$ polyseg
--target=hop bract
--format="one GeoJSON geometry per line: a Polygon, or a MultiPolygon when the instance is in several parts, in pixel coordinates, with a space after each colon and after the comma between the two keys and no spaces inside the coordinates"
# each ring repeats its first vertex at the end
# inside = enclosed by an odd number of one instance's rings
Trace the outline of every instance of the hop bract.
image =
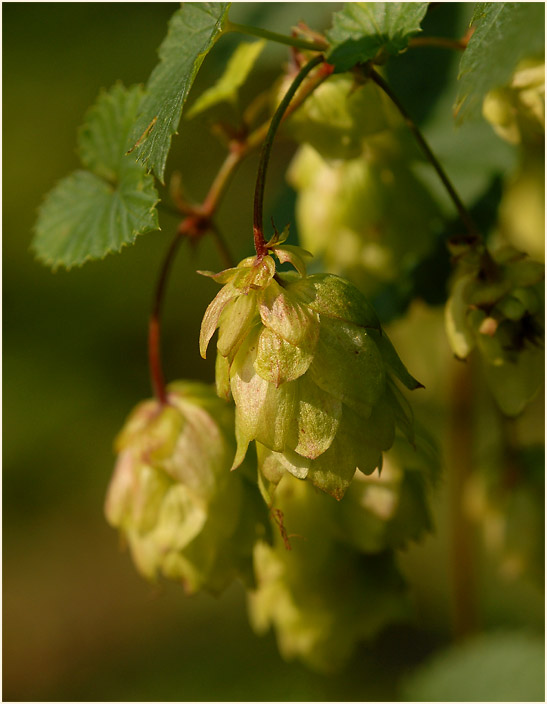
{"type": "MultiPolygon", "coordinates": [[[[203,588],[219,593],[236,575],[252,574],[251,558],[252,542],[258,535],[252,522],[256,516],[253,493],[242,477],[228,472],[234,454],[233,413],[230,407],[219,399],[212,388],[198,383],[176,382],[168,387],[168,403],[164,405],[155,400],[145,401],[136,407],[116,440],[118,459],[108,491],[105,508],[106,516],[110,524],[120,529],[127,540],[136,566],[145,577],[154,578],[159,574],[183,582],[189,593],[203,588]]],[[[256,489],[257,506],[262,503],[256,489]]]]}
{"type": "Polygon", "coordinates": [[[364,296],[348,281],[331,274],[306,275],[304,251],[275,240],[267,246],[271,254],[244,260],[236,267],[212,276],[224,286],[208,308],[203,319],[200,344],[203,357],[211,337],[218,326],[217,389],[222,397],[232,396],[236,406],[237,451],[233,466],[237,467],[245,456],[249,442],[256,441],[263,494],[269,497],[286,470],[300,479],[308,479],[317,487],[341,499],[357,468],[368,474],[381,465],[383,451],[392,446],[396,424],[412,435],[412,416],[407,403],[394,381],[395,376],[410,390],[421,386],[407,371],[381,327],[376,314],[364,296]],[[296,272],[278,273],[272,254],[294,265],[296,272]]]}

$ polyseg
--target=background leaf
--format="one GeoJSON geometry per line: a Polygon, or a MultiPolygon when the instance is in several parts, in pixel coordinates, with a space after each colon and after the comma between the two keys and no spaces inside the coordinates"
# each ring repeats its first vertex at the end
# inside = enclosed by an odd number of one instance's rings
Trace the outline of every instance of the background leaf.
{"type": "Polygon", "coordinates": [[[357,63],[373,59],[381,52],[389,54],[397,54],[406,47],[411,36],[420,31],[420,24],[427,10],[428,3],[408,2],[404,3],[362,2],[347,2],[343,10],[333,15],[333,25],[326,35],[333,47],[327,59],[335,65],[337,70],[342,71],[348,70],[357,63]]]}
{"type": "Polygon", "coordinates": [[[544,701],[544,669],[545,659],[543,639],[537,635],[524,632],[506,633],[499,632],[481,636],[439,654],[427,664],[421,667],[409,681],[403,693],[407,701],[544,701]]]}
{"type": "Polygon", "coordinates": [[[225,71],[218,81],[200,96],[186,113],[188,119],[221,102],[227,101],[234,102],[239,89],[245,82],[261,52],[265,45],[265,39],[254,42],[244,42],[238,45],[228,62],[225,71]]]}
{"type": "Polygon", "coordinates": [[[507,84],[520,59],[544,52],[545,7],[543,3],[531,2],[508,3],[504,2],[477,3],[471,24],[475,26],[475,30],[461,59],[459,76],[460,86],[456,104],[457,117],[460,122],[479,113],[483,99],[488,91],[507,84]]]}
{"type": "Polygon", "coordinates": [[[154,171],[159,180],[163,183],[166,160],[170,147],[172,134],[176,133],[183,107],[196,75],[205,57],[221,34],[230,3],[184,3],[182,7],[174,14],[169,23],[168,33],[159,50],[160,62],[153,71],[146,87],[146,94],[132,135],[137,159],[154,171]]]}
{"type": "Polygon", "coordinates": [[[125,245],[134,242],[137,235],[158,228],[157,212],[155,208],[158,198],[151,176],[146,174],[144,168],[125,154],[128,138],[143,94],[139,86],[127,90],[118,84],[107,93],[103,93],[88,113],[86,122],[79,133],[79,150],[82,161],[90,171],[79,170],[59,182],[46,198],[39,211],[33,247],[39,259],[55,268],[60,265],[68,268],[119,250],[125,245]]]}

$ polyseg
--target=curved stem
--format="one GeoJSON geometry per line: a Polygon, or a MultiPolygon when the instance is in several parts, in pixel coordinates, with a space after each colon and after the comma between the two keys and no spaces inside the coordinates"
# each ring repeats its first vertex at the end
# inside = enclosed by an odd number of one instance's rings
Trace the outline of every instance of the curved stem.
{"type": "MultiPolygon", "coordinates": [[[[253,228],[255,249],[258,257],[265,256],[266,250],[263,227],[263,204],[265,185],[265,180],[273,141],[277,130],[293,97],[304,79],[314,67],[325,61],[324,56],[319,54],[303,66],[291,84],[287,92],[272,117],[266,137],[260,154],[254,200],[254,215],[253,228]]],[[[329,67],[329,74],[333,68],[329,67]]]]}
{"type": "Polygon", "coordinates": [[[168,249],[162,264],[156,285],[152,309],[149,320],[148,351],[151,380],[155,396],[161,404],[165,404],[167,400],[163,371],[161,362],[160,331],[160,316],[167,280],[172,263],[182,240],[183,233],[182,228],[179,228],[168,249]]]}
{"type": "Polygon", "coordinates": [[[225,32],[233,31],[263,38],[279,43],[290,46],[303,49],[319,51],[324,51],[328,46],[326,42],[314,41],[309,41],[290,36],[278,34],[264,29],[254,27],[235,23],[228,21],[225,27],[225,32]]]}
{"type": "Polygon", "coordinates": [[[383,78],[370,66],[367,73],[373,81],[384,91],[398,109],[425,155],[434,168],[453,202],[469,235],[470,243],[478,244],[483,241],[478,229],[468,211],[459,197],[447,175],[424,138],[421,132],[397,97],[383,78]]]}

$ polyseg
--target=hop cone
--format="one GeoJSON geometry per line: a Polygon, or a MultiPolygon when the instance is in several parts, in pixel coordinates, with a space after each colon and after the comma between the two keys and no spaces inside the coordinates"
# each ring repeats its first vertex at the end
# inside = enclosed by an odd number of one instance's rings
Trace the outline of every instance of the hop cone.
{"type": "Polygon", "coordinates": [[[304,260],[307,252],[274,239],[267,247],[281,262],[290,261],[298,272],[278,273],[272,255],[243,260],[237,267],[211,276],[224,286],[209,306],[203,318],[200,341],[201,353],[204,357],[209,341],[218,326],[217,386],[218,394],[235,400],[237,450],[233,469],[242,462],[250,442],[256,441],[262,491],[268,499],[286,470],[299,479],[308,479],[316,486],[338,499],[342,497],[357,468],[368,475],[381,465],[383,451],[392,446],[396,424],[412,436],[412,419],[409,407],[394,381],[395,376],[410,390],[421,386],[407,371],[381,327],[376,315],[366,298],[348,281],[331,274],[306,275],[304,260]]]}
{"type": "MultiPolygon", "coordinates": [[[[369,143],[386,132],[401,127],[404,123],[393,103],[374,82],[357,83],[350,74],[335,74],[318,87],[304,103],[286,122],[285,130],[297,141],[308,143],[326,159],[333,160],[356,158],[362,154],[365,141],[369,143]]],[[[280,92],[280,96],[284,95],[292,77],[288,77],[280,92]]]]}
{"type": "Polygon", "coordinates": [[[329,269],[356,282],[367,295],[375,294],[383,287],[389,286],[402,295],[407,295],[411,288],[413,270],[434,247],[436,231],[440,228],[439,209],[431,195],[414,174],[406,160],[387,154],[381,150],[371,148],[357,158],[331,162],[306,143],[298,151],[288,173],[288,180],[297,192],[296,216],[302,243],[322,257],[329,269]]]}
{"type": "Polygon", "coordinates": [[[248,601],[251,624],[258,633],[263,633],[273,626],[282,656],[287,659],[299,658],[320,671],[335,671],[345,664],[360,641],[369,641],[390,623],[408,618],[410,609],[402,579],[395,566],[393,553],[386,551],[376,555],[365,555],[338,538],[335,532],[336,516],[346,510],[346,502],[334,503],[307,483],[286,475],[280,484],[275,503],[283,513],[284,525],[290,536],[291,550],[287,550],[283,537],[277,532],[272,546],[260,541],[255,545],[254,560],[257,588],[249,593],[248,601]]]}
{"type": "Polygon", "coordinates": [[[153,399],[136,406],[116,440],[118,459],[106,498],[105,513],[110,524],[120,529],[127,540],[136,566],[145,577],[154,578],[159,574],[183,582],[189,593],[203,588],[219,593],[237,574],[252,574],[251,559],[252,544],[257,535],[258,515],[262,502],[259,495],[243,477],[228,473],[234,451],[233,414],[229,406],[218,398],[210,387],[197,383],[176,382],[168,387],[168,403],[163,405],[153,399]]]}
{"type": "Polygon", "coordinates": [[[545,126],[545,60],[527,59],[520,63],[511,80],[509,85],[490,91],[485,98],[483,105],[483,115],[492,125],[497,134],[505,140],[513,144],[521,144],[525,147],[530,146],[541,146],[544,140],[545,126]]]}
{"type": "Polygon", "coordinates": [[[452,348],[457,358],[466,359],[475,346],[480,350],[489,386],[503,412],[511,416],[519,414],[541,386],[544,375],[544,266],[509,248],[503,248],[493,254],[491,271],[486,271],[481,263],[481,253],[464,247],[458,254],[459,265],[445,311],[446,330],[452,348]]]}

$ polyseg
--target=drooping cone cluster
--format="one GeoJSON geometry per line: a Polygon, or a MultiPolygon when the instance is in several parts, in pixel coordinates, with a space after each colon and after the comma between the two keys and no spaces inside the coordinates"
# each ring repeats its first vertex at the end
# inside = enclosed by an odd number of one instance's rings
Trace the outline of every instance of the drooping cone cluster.
{"type": "Polygon", "coordinates": [[[519,414],[541,386],[544,376],[544,266],[511,248],[503,248],[492,254],[489,267],[485,268],[480,252],[472,248],[462,247],[458,253],[458,268],[452,286],[452,290],[445,309],[447,334],[454,353],[459,359],[466,359],[475,346],[479,348],[484,364],[485,374],[491,390],[503,412],[511,416],[519,414]]]}
{"type": "Polygon", "coordinates": [[[136,566],[143,575],[151,579],[161,574],[167,578],[183,582],[188,592],[192,593],[204,588],[216,593],[221,592],[236,575],[252,578],[252,546],[257,537],[265,535],[260,527],[262,504],[258,490],[243,476],[229,473],[235,446],[233,435],[233,413],[230,407],[216,396],[213,388],[199,383],[175,382],[168,387],[168,397],[165,406],[155,400],[144,401],[134,409],[116,441],[118,459],[106,498],[105,513],[110,524],[120,529],[128,543],[136,566]]]}
{"type": "Polygon", "coordinates": [[[349,74],[332,76],[315,90],[298,111],[287,120],[286,131],[301,144],[288,172],[288,181],[297,193],[296,216],[302,245],[322,257],[329,271],[349,278],[368,296],[389,288],[391,299],[396,307],[410,295],[413,270],[433,249],[437,235],[443,227],[438,204],[413,170],[416,159],[416,147],[397,110],[379,87],[371,81],[359,85],[349,74]]]}
{"type": "Polygon", "coordinates": [[[202,322],[200,348],[204,357],[210,340],[218,326],[217,389],[220,396],[233,397],[236,407],[237,452],[233,465],[234,469],[242,462],[250,442],[256,441],[262,492],[268,499],[286,471],[300,479],[306,480],[340,500],[358,468],[368,475],[381,465],[383,451],[392,446],[396,425],[412,436],[412,417],[410,409],[394,380],[398,378],[408,389],[421,386],[407,371],[380,325],[377,316],[365,297],[348,281],[331,274],[306,275],[304,251],[275,239],[268,245],[269,255],[244,260],[236,267],[211,276],[224,286],[209,306],[202,322]],[[273,255],[294,265],[296,272],[277,273],[273,255]]]}

